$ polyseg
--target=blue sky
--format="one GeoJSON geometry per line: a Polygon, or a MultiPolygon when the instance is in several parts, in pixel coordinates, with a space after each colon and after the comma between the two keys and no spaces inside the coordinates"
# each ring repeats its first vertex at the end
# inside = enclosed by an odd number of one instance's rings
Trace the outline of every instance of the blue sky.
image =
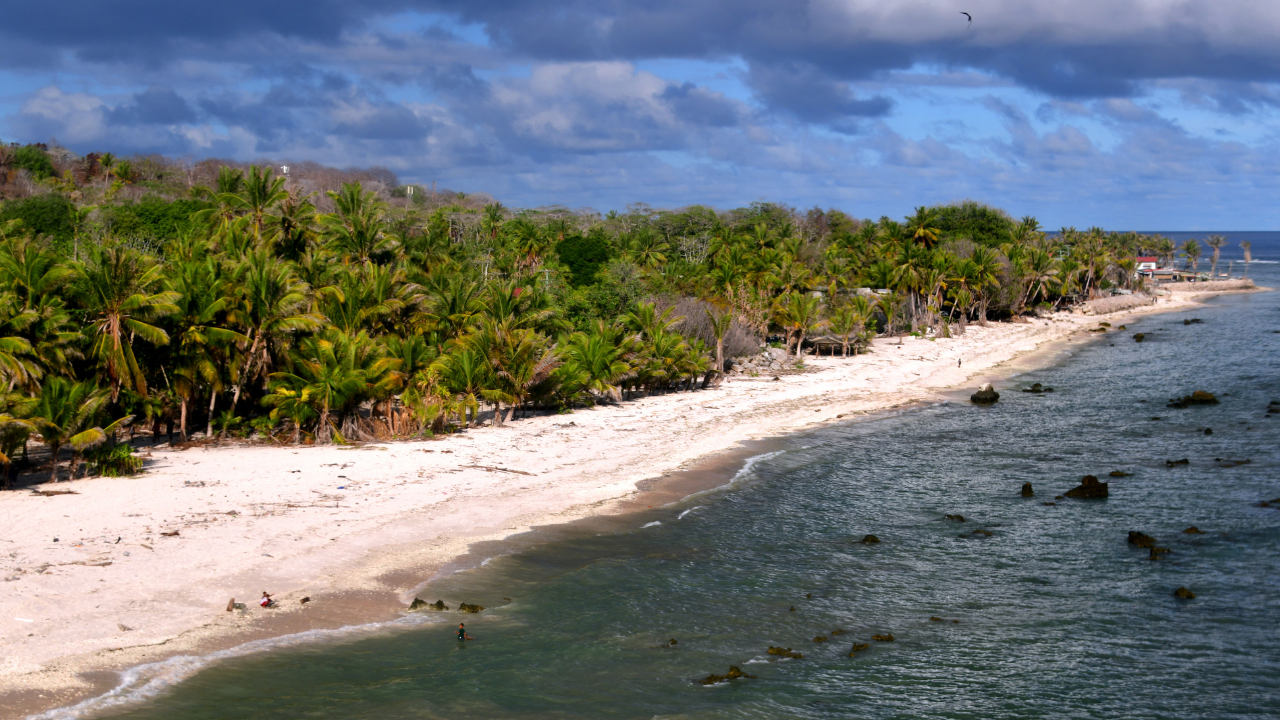
{"type": "Polygon", "coordinates": [[[180,156],[314,161],[341,166],[387,166],[407,181],[491,194],[509,205],[621,208],[635,201],[666,208],[697,203],[727,208],[759,200],[838,208],[862,217],[903,216],[917,206],[972,198],[1040,219],[1048,228],[1280,229],[1280,123],[1280,6],[1236,0],[1078,0],[1072,3],[1007,0],[647,0],[468,0],[334,0],[200,3],[67,0],[9,9],[0,31],[0,139],[21,142],[56,140],[78,151],[157,152],[180,156]]]}

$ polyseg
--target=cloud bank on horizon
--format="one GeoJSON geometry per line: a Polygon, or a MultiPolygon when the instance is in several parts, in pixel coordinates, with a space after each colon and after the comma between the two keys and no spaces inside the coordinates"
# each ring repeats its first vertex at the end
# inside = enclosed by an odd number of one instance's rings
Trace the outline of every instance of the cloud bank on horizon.
{"type": "Polygon", "coordinates": [[[65,2],[8,9],[0,31],[0,135],[5,141],[58,141],[74,149],[215,157],[309,159],[336,165],[386,165],[407,180],[489,193],[511,204],[533,206],[557,202],[608,209],[639,200],[663,207],[699,203],[725,207],[761,199],[839,207],[857,215],[905,214],[914,206],[974,197],[1047,222],[1140,229],[1260,229],[1280,227],[1277,121],[1280,87],[1280,6],[1240,0],[1079,0],[1074,3],[1003,0],[645,0],[331,0],[181,4],[139,0],[65,2]]]}

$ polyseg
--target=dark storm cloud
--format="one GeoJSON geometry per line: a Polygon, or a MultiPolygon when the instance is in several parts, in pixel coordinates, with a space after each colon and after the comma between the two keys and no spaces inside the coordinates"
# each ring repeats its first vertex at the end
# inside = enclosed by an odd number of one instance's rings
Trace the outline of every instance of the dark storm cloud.
{"type": "Polygon", "coordinates": [[[110,123],[119,125],[178,124],[196,121],[196,114],[190,105],[173,90],[161,88],[150,88],[144,92],[136,94],[131,103],[114,108],[107,112],[107,118],[110,123]]]}
{"type": "Polygon", "coordinates": [[[698,87],[692,83],[686,82],[681,84],[671,84],[662,92],[661,97],[669,106],[678,118],[691,124],[718,127],[733,126],[739,122],[739,110],[736,105],[722,96],[698,87]]]}
{"type": "Polygon", "coordinates": [[[842,120],[852,117],[876,117],[888,114],[893,102],[883,97],[858,99],[847,85],[824,74],[810,64],[790,62],[776,65],[753,64],[747,79],[761,99],[770,106],[785,109],[803,120],[821,123],[842,120]]]}

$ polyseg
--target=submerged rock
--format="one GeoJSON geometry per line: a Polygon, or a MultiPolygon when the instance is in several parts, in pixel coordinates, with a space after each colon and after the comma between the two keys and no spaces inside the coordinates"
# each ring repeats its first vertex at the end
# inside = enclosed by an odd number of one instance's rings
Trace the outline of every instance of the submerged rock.
{"type": "Polygon", "coordinates": [[[1198,534],[1206,534],[1196,526],[1192,526],[1182,531],[1185,534],[1195,535],[1198,534]]]}
{"type": "Polygon", "coordinates": [[[1175,597],[1182,599],[1193,599],[1196,597],[1195,593],[1184,587],[1179,587],[1174,592],[1175,597]]]}
{"type": "Polygon", "coordinates": [[[957,521],[962,523],[965,522],[965,518],[961,515],[957,514],[945,514],[944,519],[957,521]]]}
{"type": "Polygon", "coordinates": [[[1139,531],[1129,531],[1127,543],[1142,548],[1148,548],[1155,547],[1156,539],[1139,531]]]}
{"type": "Polygon", "coordinates": [[[1189,459],[1186,458],[1178,460],[1166,460],[1166,467],[1171,467],[1185,465],[1189,465],[1189,459]]]}
{"type": "Polygon", "coordinates": [[[698,681],[700,684],[709,685],[734,679],[743,678],[754,679],[756,676],[745,673],[736,666],[730,666],[729,672],[724,675],[717,675],[713,674],[703,679],[698,681]]]}
{"type": "Polygon", "coordinates": [[[1146,333],[1139,332],[1134,335],[1133,338],[1136,342],[1140,343],[1144,341],[1146,337],[1146,333]]]}
{"type": "Polygon", "coordinates": [[[1198,318],[1190,318],[1183,321],[1184,326],[1194,324],[1202,324],[1204,321],[1198,318]]]}
{"type": "Polygon", "coordinates": [[[1034,491],[1031,482],[1026,482],[1022,485],[1021,492],[1021,497],[1034,497],[1034,491]]]}
{"type": "Polygon", "coordinates": [[[801,659],[804,657],[802,653],[795,652],[790,648],[770,646],[768,649],[768,654],[795,659],[801,659]]]}
{"type": "Polygon", "coordinates": [[[850,651],[849,656],[852,657],[857,653],[864,650],[868,649],[870,647],[869,643],[857,643],[852,646],[850,651]]]}
{"type": "Polygon", "coordinates": [[[989,537],[993,535],[991,531],[983,529],[978,529],[972,532],[973,535],[979,535],[989,537]]]}
{"type": "Polygon", "coordinates": [[[845,630],[844,632],[842,629],[837,628],[830,633],[831,636],[838,636],[844,634],[845,630]]]}
{"type": "Polygon", "coordinates": [[[1110,483],[1105,483],[1099,482],[1095,476],[1087,475],[1082,478],[1082,484],[1065,493],[1065,497],[1085,499],[1094,499],[1107,498],[1109,494],[1108,487],[1110,483]]]}
{"type": "Polygon", "coordinates": [[[985,384],[980,387],[978,391],[971,395],[971,402],[978,405],[993,405],[999,400],[1000,394],[989,384],[985,384]]]}
{"type": "Polygon", "coordinates": [[[880,539],[876,536],[872,534],[866,534],[863,539],[859,542],[863,544],[875,544],[880,542],[880,539]]]}
{"type": "Polygon", "coordinates": [[[931,616],[929,621],[936,622],[941,622],[945,620],[941,617],[937,616],[931,616]]]}
{"type": "Polygon", "coordinates": [[[826,636],[816,636],[812,639],[814,643],[824,643],[828,640],[826,636]]]}
{"type": "Polygon", "coordinates": [[[1183,409],[1191,405],[1208,405],[1219,404],[1219,400],[1211,393],[1205,391],[1197,390],[1190,395],[1169,400],[1167,407],[1174,408],[1183,409]]]}
{"type": "Polygon", "coordinates": [[[1127,477],[1132,475],[1132,473],[1127,472],[1119,470],[1114,470],[1109,473],[1109,477],[1127,477]]]}
{"type": "Polygon", "coordinates": [[[475,604],[461,603],[458,607],[458,612],[474,613],[478,613],[484,610],[484,607],[475,604]]]}
{"type": "Polygon", "coordinates": [[[872,640],[882,642],[891,642],[896,641],[894,637],[890,632],[885,634],[877,634],[872,636],[872,640]]]}
{"type": "Polygon", "coordinates": [[[1157,547],[1151,547],[1148,559],[1153,561],[1161,559],[1162,556],[1171,552],[1169,548],[1157,547]]]}

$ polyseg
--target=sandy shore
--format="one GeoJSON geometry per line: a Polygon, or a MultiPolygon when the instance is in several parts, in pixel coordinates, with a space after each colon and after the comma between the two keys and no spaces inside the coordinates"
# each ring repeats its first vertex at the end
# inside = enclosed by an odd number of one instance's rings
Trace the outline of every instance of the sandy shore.
{"type": "MultiPolygon", "coordinates": [[[[140,477],[90,479],[41,487],[76,493],[46,497],[25,491],[0,493],[0,718],[16,718],[97,695],[116,685],[122,669],[181,654],[202,654],[260,639],[309,630],[395,619],[412,597],[412,589],[475,542],[502,538],[531,528],[671,499],[639,493],[637,482],[666,476],[749,441],[934,398],[942,391],[1008,376],[1012,360],[1060,347],[1064,341],[1097,337],[1098,317],[1059,313],[1051,319],[970,327],[964,337],[942,340],[877,340],[872,353],[855,358],[806,358],[807,371],[778,377],[731,377],[720,388],[648,398],[561,415],[522,419],[504,428],[484,427],[438,440],[343,447],[273,447],[233,445],[154,450],[140,477]],[[263,590],[273,592],[282,607],[264,611],[253,604],[263,590]],[[230,598],[250,604],[247,613],[225,611],[230,598]]],[[[1203,294],[1178,293],[1157,303],[1100,318],[1117,326],[1136,315],[1188,307],[1203,294]]]]}

